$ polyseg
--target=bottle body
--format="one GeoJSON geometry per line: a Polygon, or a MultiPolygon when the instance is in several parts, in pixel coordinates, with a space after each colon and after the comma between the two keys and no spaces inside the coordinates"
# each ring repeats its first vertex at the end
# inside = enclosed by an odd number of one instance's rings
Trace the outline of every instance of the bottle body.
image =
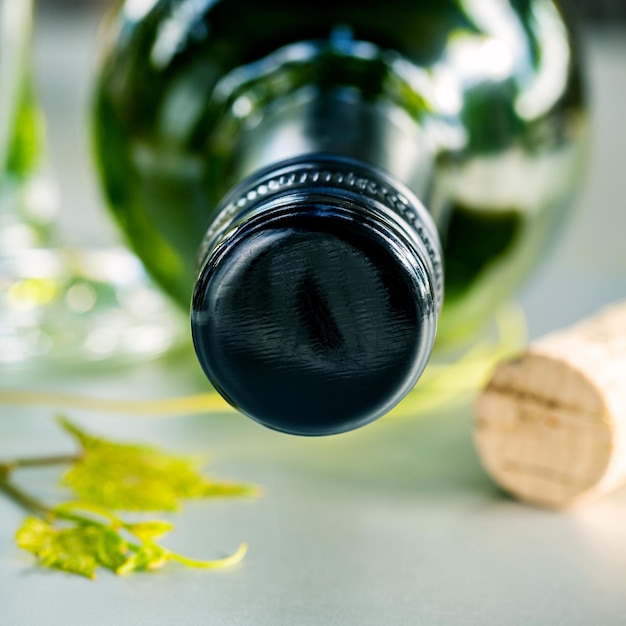
{"type": "Polygon", "coordinates": [[[296,6],[283,0],[198,2],[156,0],[151,3],[127,2],[111,27],[96,96],[95,134],[102,179],[112,208],[136,252],[159,283],[183,306],[188,306],[198,271],[198,250],[207,232],[219,222],[220,204],[234,186],[255,172],[312,154],[345,157],[384,173],[408,188],[426,208],[437,230],[445,262],[446,299],[439,320],[438,340],[443,346],[475,331],[527,273],[552,235],[577,173],[585,132],[585,117],[576,49],[559,7],[547,0],[415,1],[362,2],[343,0],[323,9],[309,2],[296,6]]]}

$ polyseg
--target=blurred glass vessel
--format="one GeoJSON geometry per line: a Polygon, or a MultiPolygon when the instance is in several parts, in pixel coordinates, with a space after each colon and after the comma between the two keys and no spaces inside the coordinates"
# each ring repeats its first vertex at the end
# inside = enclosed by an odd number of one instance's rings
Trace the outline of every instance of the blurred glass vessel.
{"type": "Polygon", "coordinates": [[[180,340],[176,315],[163,299],[150,288],[143,269],[134,256],[122,248],[90,249],[63,246],[54,232],[59,202],[58,189],[47,165],[44,122],[35,94],[32,58],[33,0],[0,0],[0,365],[4,371],[59,366],[81,368],[88,363],[122,364],[160,355],[180,340]]]}
{"type": "Polygon", "coordinates": [[[429,359],[438,326],[436,352],[451,349],[476,334],[528,272],[559,228],[561,211],[569,202],[584,150],[586,122],[577,50],[561,7],[550,0],[339,0],[331,6],[275,0],[128,0],[110,24],[99,77],[95,111],[95,138],[103,183],[109,202],[131,245],[163,288],[185,308],[192,297],[192,327],[197,354],[208,377],[230,403],[269,427],[302,435],[347,431],[384,414],[412,388],[429,359]]]}

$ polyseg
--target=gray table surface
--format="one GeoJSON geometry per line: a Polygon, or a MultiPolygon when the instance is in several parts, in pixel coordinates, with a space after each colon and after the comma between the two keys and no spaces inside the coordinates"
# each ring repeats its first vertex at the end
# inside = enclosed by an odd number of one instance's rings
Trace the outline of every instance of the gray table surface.
{"type": "MultiPolygon", "coordinates": [[[[146,441],[181,451],[211,451],[216,475],[260,482],[267,489],[263,500],[195,503],[186,507],[168,544],[181,552],[209,558],[233,550],[241,540],[249,541],[249,554],[241,565],[230,571],[202,572],[178,568],[121,579],[103,572],[96,583],[34,567],[31,557],[16,548],[11,537],[24,515],[10,503],[0,499],[0,626],[146,625],[279,626],[337,625],[554,626],[626,624],[626,491],[618,492],[575,514],[559,514],[524,506],[500,494],[480,468],[471,444],[471,408],[468,404],[412,419],[386,420],[347,435],[322,439],[301,439],[270,432],[239,416],[185,416],[175,419],[135,418],[73,411],[73,418],[92,429],[113,437],[146,441]]],[[[560,243],[521,296],[533,336],[570,322],[626,294],[626,174],[626,123],[626,32],[588,33],[589,76],[594,99],[594,150],[588,180],[576,213],[560,243]]],[[[79,122],[87,91],[96,17],[88,13],[61,20],[49,16],[38,35],[41,89],[50,121],[51,150],[64,194],[64,226],[68,240],[93,237],[96,244],[115,236],[100,208],[85,156],[87,149],[79,122]]],[[[117,372],[66,376],[52,372],[44,377],[2,372],[2,386],[47,388],[110,397],[165,397],[201,391],[203,381],[191,357],[180,357],[117,372]]],[[[68,440],[55,428],[48,409],[0,407],[0,457],[71,450],[68,440]]],[[[34,469],[19,479],[42,497],[55,498],[56,471],[34,469]]]]}

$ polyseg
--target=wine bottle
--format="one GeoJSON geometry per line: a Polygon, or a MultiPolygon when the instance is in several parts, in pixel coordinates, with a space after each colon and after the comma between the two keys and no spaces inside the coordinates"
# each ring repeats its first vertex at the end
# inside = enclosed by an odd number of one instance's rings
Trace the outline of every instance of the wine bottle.
{"type": "Polygon", "coordinates": [[[384,414],[413,387],[427,363],[434,345],[450,346],[476,332],[528,272],[559,228],[584,154],[586,119],[577,48],[562,8],[550,0],[339,0],[332,3],[240,0],[128,0],[108,24],[95,97],[95,144],[102,183],[114,215],[150,273],[181,306],[191,306],[192,335],[200,363],[217,390],[233,405],[261,423],[284,432],[313,435],[337,433],[361,426],[384,414]]]}

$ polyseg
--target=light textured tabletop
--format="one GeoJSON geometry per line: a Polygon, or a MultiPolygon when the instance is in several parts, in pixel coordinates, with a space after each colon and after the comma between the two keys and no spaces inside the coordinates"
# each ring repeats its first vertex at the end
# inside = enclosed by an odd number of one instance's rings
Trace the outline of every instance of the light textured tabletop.
{"type": "MultiPolygon", "coordinates": [[[[226,554],[245,539],[251,548],[243,563],[230,571],[204,572],[175,568],[121,579],[103,572],[95,582],[36,568],[28,554],[19,551],[11,539],[24,513],[0,498],[0,626],[167,626],[172,625],[251,626],[376,625],[483,626],[614,626],[626,624],[626,490],[569,516],[524,506],[500,494],[480,468],[471,444],[471,408],[468,402],[450,410],[403,420],[384,420],[356,432],[331,438],[303,439],[273,433],[238,415],[181,417],[174,419],[137,418],[73,411],[73,419],[95,431],[117,438],[146,441],[182,452],[210,452],[215,460],[212,471],[221,476],[259,482],[267,492],[262,500],[193,503],[184,508],[168,546],[205,559],[226,554]]],[[[594,149],[587,184],[566,234],[521,296],[533,336],[571,322],[626,293],[626,174],[626,128],[623,104],[626,100],[626,32],[590,32],[588,39],[590,86],[594,95],[594,149]]],[[[56,167],[65,196],[65,225],[70,239],[99,219],[98,237],[113,236],[103,214],[97,214],[97,200],[85,160],[84,136],[76,135],[93,42],[94,16],[75,16],[69,24],[50,19],[40,27],[38,60],[56,167]]],[[[2,386],[54,389],[108,397],[168,397],[202,390],[202,378],[190,354],[118,372],[34,378],[27,373],[2,372],[2,386]]],[[[0,458],[71,450],[71,443],[56,429],[48,409],[0,407],[0,458]]],[[[19,479],[44,498],[55,497],[56,470],[32,470],[19,479]]]]}

